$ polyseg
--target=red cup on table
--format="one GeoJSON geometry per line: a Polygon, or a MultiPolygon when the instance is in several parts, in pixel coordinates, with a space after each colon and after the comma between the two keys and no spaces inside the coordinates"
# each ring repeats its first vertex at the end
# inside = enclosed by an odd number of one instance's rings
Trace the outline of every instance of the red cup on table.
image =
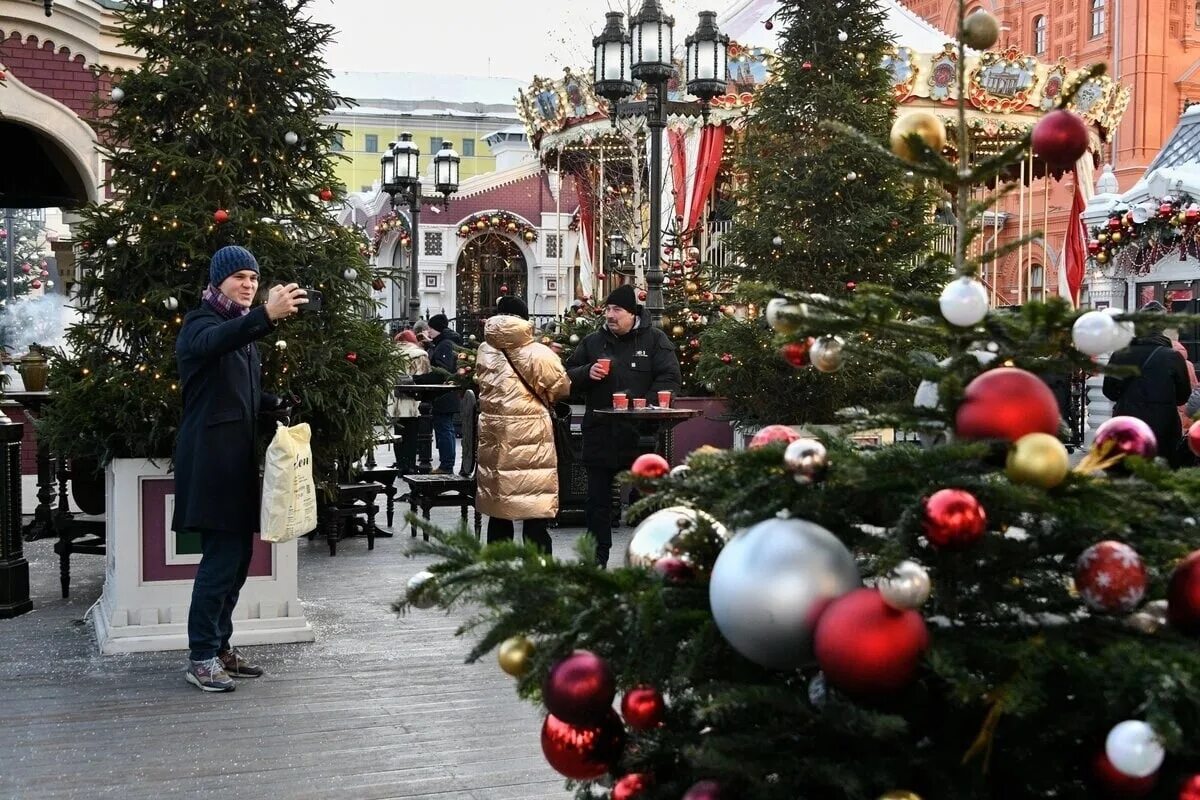
{"type": "Polygon", "coordinates": [[[632,400],[632,406],[634,410],[644,410],[647,406],[647,402],[645,398],[637,397],[632,400]]]}
{"type": "Polygon", "coordinates": [[[612,406],[614,410],[628,410],[629,406],[628,397],[626,392],[614,392],[612,396],[612,406]]]}
{"type": "Polygon", "coordinates": [[[596,364],[602,368],[604,378],[608,376],[611,368],[611,358],[600,358],[596,360],[596,364]]]}
{"type": "Polygon", "coordinates": [[[658,406],[662,408],[671,408],[672,392],[668,390],[657,391],[657,398],[658,406]]]}

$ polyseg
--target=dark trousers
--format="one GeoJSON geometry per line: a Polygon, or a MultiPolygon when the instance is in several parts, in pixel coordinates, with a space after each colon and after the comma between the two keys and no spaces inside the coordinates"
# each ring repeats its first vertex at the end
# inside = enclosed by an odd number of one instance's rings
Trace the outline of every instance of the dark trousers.
{"type": "MultiPolygon", "coordinates": [[[[528,519],[523,522],[522,531],[522,537],[525,542],[534,544],[538,549],[547,554],[552,553],[551,540],[548,530],[549,519],[528,519]]],[[[488,521],[486,536],[486,541],[490,544],[497,541],[514,539],[514,521],[492,517],[488,521]]]]}
{"type": "Polygon", "coordinates": [[[439,457],[439,468],[448,473],[453,473],[455,464],[455,440],[454,413],[434,413],[433,418],[433,430],[439,457]]]}
{"type": "Polygon", "coordinates": [[[397,418],[393,425],[394,434],[402,438],[393,445],[397,468],[401,475],[415,473],[417,461],[417,446],[418,418],[397,418]]]}
{"type": "Polygon", "coordinates": [[[614,480],[619,471],[608,467],[588,465],[586,469],[587,475],[587,495],[585,511],[587,530],[596,539],[597,561],[601,567],[606,567],[612,544],[612,501],[614,480]]]}
{"type": "Polygon", "coordinates": [[[240,591],[246,580],[251,559],[254,535],[248,532],[243,534],[221,531],[201,531],[202,557],[195,577],[188,617],[188,634],[191,659],[199,661],[214,657],[218,652],[229,649],[233,629],[232,616],[240,591]]]}

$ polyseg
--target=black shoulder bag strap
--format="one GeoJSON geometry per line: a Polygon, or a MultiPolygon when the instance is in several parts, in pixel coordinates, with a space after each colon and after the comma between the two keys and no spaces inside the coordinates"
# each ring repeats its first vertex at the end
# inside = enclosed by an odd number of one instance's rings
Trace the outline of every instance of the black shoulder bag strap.
{"type": "Polygon", "coordinates": [[[545,402],[535,391],[516,366],[507,350],[500,349],[516,376],[537,402],[543,405],[548,412],[552,426],[555,448],[560,468],[571,460],[572,454],[570,439],[569,420],[559,417],[551,404],[545,402]]]}

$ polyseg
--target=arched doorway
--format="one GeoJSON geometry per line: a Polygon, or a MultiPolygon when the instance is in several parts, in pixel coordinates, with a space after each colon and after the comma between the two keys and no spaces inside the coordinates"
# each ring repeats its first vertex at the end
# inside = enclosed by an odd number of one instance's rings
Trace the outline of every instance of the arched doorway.
{"type": "Polygon", "coordinates": [[[456,270],[457,326],[460,333],[481,334],[483,318],[494,311],[497,300],[504,294],[520,297],[528,302],[527,291],[527,263],[520,246],[513,240],[500,234],[488,232],[468,241],[460,252],[456,270]]]}

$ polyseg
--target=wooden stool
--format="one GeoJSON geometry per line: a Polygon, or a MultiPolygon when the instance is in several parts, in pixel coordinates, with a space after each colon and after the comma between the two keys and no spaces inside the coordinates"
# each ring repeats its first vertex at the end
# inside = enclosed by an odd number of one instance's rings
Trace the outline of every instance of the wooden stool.
{"type": "Polygon", "coordinates": [[[367,537],[369,550],[373,550],[375,537],[379,532],[373,519],[380,509],[374,499],[386,490],[382,483],[371,481],[360,482],[339,484],[337,501],[326,508],[325,530],[331,556],[335,556],[337,543],[341,539],[361,532],[348,533],[346,529],[351,526],[361,526],[361,530],[367,537]]]}

